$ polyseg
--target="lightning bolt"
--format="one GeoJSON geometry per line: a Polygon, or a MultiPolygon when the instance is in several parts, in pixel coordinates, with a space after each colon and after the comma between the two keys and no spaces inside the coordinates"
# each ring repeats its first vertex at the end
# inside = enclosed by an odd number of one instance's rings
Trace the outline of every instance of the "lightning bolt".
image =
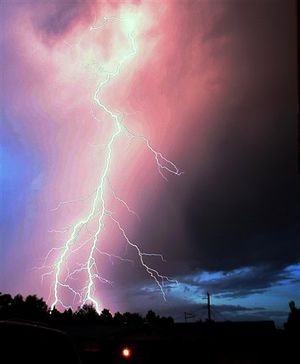
{"type": "MultiPolygon", "coordinates": [[[[110,219],[117,228],[128,246],[136,250],[141,265],[158,286],[164,299],[166,299],[164,289],[164,282],[177,282],[168,278],[146,264],[144,257],[158,257],[163,261],[165,261],[162,255],[154,253],[145,253],[141,251],[138,245],[130,240],[124,228],[107,207],[107,191],[109,187],[115,200],[125,206],[129,213],[137,215],[124,200],[117,196],[109,180],[109,175],[113,159],[114,149],[117,139],[123,134],[131,138],[140,140],[154,157],[158,171],[163,178],[167,179],[164,173],[170,173],[178,176],[182,174],[173,162],[169,160],[156,150],[145,136],[138,134],[131,130],[124,124],[122,114],[114,111],[102,101],[102,96],[108,84],[119,75],[126,63],[137,55],[137,46],[134,29],[126,34],[130,48],[129,52],[118,61],[116,68],[112,71],[103,71],[103,66],[97,68],[105,73],[105,78],[98,81],[92,97],[92,103],[110,119],[113,128],[104,150],[104,163],[99,175],[97,187],[93,193],[77,201],[91,200],[88,212],[72,226],[64,230],[52,230],[52,232],[68,233],[69,235],[62,247],[52,248],[45,259],[45,267],[51,268],[51,272],[45,273],[44,275],[54,274],[54,281],[52,289],[54,298],[51,307],[51,311],[59,304],[68,309],[60,295],[60,290],[65,289],[74,295],[73,303],[77,297],[82,305],[88,302],[92,303],[97,311],[100,312],[100,305],[94,296],[95,286],[95,279],[112,285],[110,281],[100,275],[96,263],[96,253],[126,261],[130,260],[100,250],[97,246],[104,228],[106,219],[110,219]],[[80,250],[84,246],[89,246],[88,255],[84,264],[77,264],[77,268],[70,272],[66,261],[71,255],[80,250]],[[84,288],[80,291],[73,288],[69,282],[82,273],[86,274],[87,278],[84,288]],[[79,236],[96,218],[96,227],[89,238],[79,244],[79,236]],[[54,264],[50,265],[46,263],[49,257],[55,251],[59,251],[59,255],[54,264]],[[63,270],[67,270],[67,275],[63,277],[63,270]]],[[[90,27],[89,32],[98,31],[111,21],[125,22],[127,18],[105,17],[102,24],[90,27]]],[[[65,204],[76,202],[76,199],[58,203],[58,205],[51,211],[55,211],[65,204]]],[[[93,115],[94,121],[99,122],[97,117],[93,115]]]]}

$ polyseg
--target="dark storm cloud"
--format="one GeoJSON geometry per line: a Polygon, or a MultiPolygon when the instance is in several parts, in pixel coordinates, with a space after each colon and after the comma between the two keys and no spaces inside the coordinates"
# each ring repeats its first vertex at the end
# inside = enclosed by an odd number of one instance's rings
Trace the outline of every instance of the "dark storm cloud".
{"type": "Polygon", "coordinates": [[[282,2],[250,3],[229,3],[226,13],[210,36],[217,36],[218,33],[231,35],[233,40],[231,49],[235,62],[234,77],[219,113],[218,128],[213,140],[213,150],[210,161],[212,173],[204,186],[201,179],[196,179],[191,186],[190,196],[186,201],[186,230],[189,235],[188,239],[194,242],[192,251],[199,259],[199,265],[206,269],[233,269],[240,266],[266,264],[279,268],[299,262],[300,256],[299,233],[300,203],[299,184],[300,180],[297,168],[297,157],[296,70],[296,36],[294,6],[282,6],[282,2]],[[235,98],[236,102],[228,103],[235,98]]]}
{"type": "MultiPolygon", "coordinates": [[[[225,95],[221,104],[217,104],[212,127],[214,131],[209,140],[209,152],[204,166],[201,157],[200,144],[196,129],[189,143],[190,151],[194,150],[195,157],[191,158],[191,153],[181,162],[185,169],[185,176],[179,181],[169,183],[159,203],[166,209],[153,211],[142,234],[167,256],[171,270],[180,276],[197,270],[228,271],[243,267],[254,267],[251,275],[245,275],[225,284],[236,287],[236,295],[263,289],[282,278],[284,267],[300,262],[299,234],[300,230],[300,176],[297,167],[297,102],[296,23],[294,2],[273,1],[269,2],[253,1],[249,2],[224,2],[224,12],[204,36],[205,42],[210,42],[219,37],[226,37],[230,41],[214,56],[226,60],[231,69],[225,95]],[[166,223],[162,223],[167,218],[170,229],[166,229],[166,223]],[[180,196],[176,201],[173,196],[180,196]],[[182,194],[182,190],[189,191],[182,194]]],[[[226,290],[226,285],[215,289],[226,290]]]]}
{"type": "MultiPolygon", "coordinates": [[[[185,312],[189,313],[189,320],[194,321],[207,319],[207,309],[206,298],[204,294],[200,295],[201,303],[197,303],[185,299],[182,295],[176,296],[168,295],[167,302],[161,302],[158,305],[156,294],[153,294],[153,290],[142,290],[134,288],[130,289],[126,288],[126,292],[122,292],[126,299],[124,302],[124,311],[129,310],[133,312],[138,312],[145,314],[150,309],[154,309],[157,314],[164,316],[171,316],[177,321],[184,321],[184,314],[185,312]]],[[[233,304],[217,304],[212,303],[211,309],[212,319],[219,321],[230,320],[275,320],[278,325],[282,325],[287,319],[288,314],[287,310],[269,310],[260,305],[256,307],[251,307],[247,305],[233,304]]],[[[215,302],[215,297],[213,297],[211,301],[215,302]]],[[[121,292],[123,287],[118,287],[121,292]]]]}
{"type": "Polygon", "coordinates": [[[97,2],[86,0],[72,0],[66,1],[52,0],[54,1],[32,2],[26,2],[25,4],[31,11],[33,6],[35,7],[35,11],[32,17],[32,22],[36,30],[41,36],[45,42],[54,42],[66,33],[71,30],[74,25],[78,25],[78,22],[82,23],[86,22],[92,18],[93,9],[97,6],[97,2]]]}
{"type": "Polygon", "coordinates": [[[87,2],[82,1],[78,1],[56,2],[51,3],[51,7],[49,13],[45,16],[40,25],[40,26],[46,33],[54,35],[58,35],[65,32],[77,19],[77,18],[81,17],[83,12],[86,12],[86,6],[87,2]]]}
{"type": "Polygon", "coordinates": [[[270,266],[268,267],[261,267],[243,268],[228,272],[220,272],[218,277],[212,277],[204,280],[201,274],[184,278],[180,281],[199,292],[203,291],[212,292],[222,298],[239,298],[248,296],[257,293],[262,293],[274,285],[280,285],[290,283],[296,283],[296,279],[294,278],[292,273],[287,270],[277,270],[270,266]]]}

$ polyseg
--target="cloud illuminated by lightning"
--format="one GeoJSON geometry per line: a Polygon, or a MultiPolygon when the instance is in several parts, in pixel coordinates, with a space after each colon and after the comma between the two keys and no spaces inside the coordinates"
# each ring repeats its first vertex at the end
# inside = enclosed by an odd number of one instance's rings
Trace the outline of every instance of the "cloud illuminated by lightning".
{"type": "MultiPolygon", "coordinates": [[[[164,299],[166,299],[164,289],[164,282],[177,282],[161,274],[156,270],[146,264],[144,257],[158,257],[164,262],[164,258],[159,254],[142,252],[138,245],[130,240],[125,229],[110,210],[107,192],[111,191],[114,199],[126,207],[127,211],[138,216],[128,205],[125,201],[118,196],[110,183],[109,176],[112,164],[117,162],[113,159],[116,142],[120,136],[124,135],[132,139],[139,139],[153,156],[159,173],[166,180],[165,172],[178,176],[182,173],[173,162],[164,157],[162,153],[156,150],[146,137],[129,129],[124,123],[122,114],[113,110],[109,105],[104,102],[102,97],[108,84],[119,75],[130,61],[138,55],[138,50],[135,31],[137,20],[132,13],[128,16],[124,15],[117,17],[104,17],[100,25],[90,26],[88,32],[99,32],[111,22],[118,22],[126,35],[129,46],[129,51],[118,59],[117,66],[111,71],[105,70],[102,64],[92,65],[101,76],[91,97],[91,103],[100,111],[109,118],[112,128],[108,141],[104,146],[104,164],[99,172],[98,183],[93,193],[79,200],[91,200],[88,212],[69,228],[51,231],[61,233],[67,232],[69,236],[61,247],[51,249],[45,259],[43,268],[51,269],[44,275],[53,275],[54,279],[52,287],[53,297],[51,305],[51,310],[60,304],[64,308],[68,308],[63,299],[61,291],[66,290],[73,295],[73,304],[76,299],[83,305],[88,302],[93,304],[98,312],[102,311],[100,305],[94,295],[95,289],[95,279],[105,283],[112,284],[109,280],[99,274],[96,262],[96,253],[124,261],[130,260],[102,251],[99,247],[99,243],[106,221],[110,220],[116,227],[128,246],[135,249],[141,265],[158,286],[164,299]],[[84,263],[77,263],[76,268],[70,271],[68,261],[70,255],[78,253],[83,247],[88,247],[88,253],[84,263]],[[84,273],[86,278],[83,288],[79,290],[71,285],[72,280],[84,273]],[[58,251],[59,255],[56,259],[55,263],[51,265],[47,264],[48,258],[58,251]],[[84,230],[90,236],[82,241],[79,236],[84,230]],[[89,233],[89,226],[93,223],[94,230],[89,233]]],[[[52,211],[56,211],[65,204],[76,203],[76,200],[61,201],[52,211]]],[[[93,112],[92,117],[95,122],[101,121],[93,112]]]]}

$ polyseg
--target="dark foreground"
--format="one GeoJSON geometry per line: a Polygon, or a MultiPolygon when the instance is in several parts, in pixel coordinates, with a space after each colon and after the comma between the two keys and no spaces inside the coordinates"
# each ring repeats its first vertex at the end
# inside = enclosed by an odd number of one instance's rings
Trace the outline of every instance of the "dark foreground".
{"type": "Polygon", "coordinates": [[[87,323],[62,325],[52,328],[34,323],[24,323],[8,321],[1,321],[0,326],[0,333],[1,363],[43,363],[82,364],[102,363],[106,364],[125,363],[137,363],[141,364],[156,363],[194,363],[217,364],[269,364],[280,363],[285,364],[299,363],[299,346],[300,338],[296,332],[288,332],[281,330],[276,330],[273,322],[245,322],[201,323],[177,324],[155,327],[147,324],[143,325],[127,327],[123,325],[103,325],[87,323]]]}

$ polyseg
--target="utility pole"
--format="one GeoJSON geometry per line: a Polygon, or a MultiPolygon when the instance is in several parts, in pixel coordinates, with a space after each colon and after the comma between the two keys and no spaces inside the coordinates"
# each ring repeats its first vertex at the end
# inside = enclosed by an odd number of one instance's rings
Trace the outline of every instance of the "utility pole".
{"type": "Polygon", "coordinates": [[[187,322],[187,319],[191,319],[195,317],[195,315],[191,313],[185,312],[184,313],[185,322],[187,322]]]}
{"type": "Polygon", "coordinates": [[[211,293],[207,292],[207,301],[208,317],[208,322],[211,322],[211,309],[210,298],[210,294],[211,293]]]}

